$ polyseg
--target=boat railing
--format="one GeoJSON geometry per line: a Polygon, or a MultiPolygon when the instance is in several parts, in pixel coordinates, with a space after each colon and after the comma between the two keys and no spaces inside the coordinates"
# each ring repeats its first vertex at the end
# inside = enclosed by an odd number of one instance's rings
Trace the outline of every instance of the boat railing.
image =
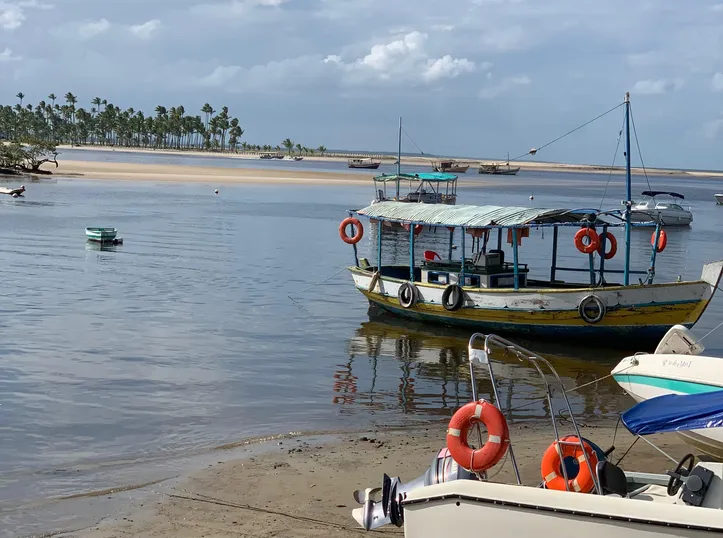
{"type": "MultiPolygon", "coordinates": [[[[470,337],[468,348],[472,393],[473,402],[478,400],[476,384],[475,365],[486,366],[489,374],[496,406],[501,409],[496,379],[493,370],[491,356],[495,350],[513,354],[518,360],[529,364],[537,371],[544,384],[548,406],[555,438],[555,444],[561,463],[561,470],[565,480],[566,488],[569,492],[569,479],[561,447],[565,445],[579,447],[594,483],[595,488],[599,495],[603,493],[598,479],[596,470],[588,457],[583,440],[568,398],[564,384],[556,371],[549,361],[543,357],[495,334],[485,335],[481,333],[475,333],[470,337]],[[566,420],[571,422],[577,441],[568,441],[560,438],[553,398],[553,387],[557,387],[562,395],[567,414],[566,420]],[[477,340],[483,340],[483,350],[473,347],[477,340]],[[549,376],[553,377],[551,385],[549,376]]],[[[522,484],[520,472],[514,453],[513,444],[510,439],[509,452],[518,486],[522,484]]],[[[478,432],[481,441],[481,432],[478,425],[478,432]]]]}

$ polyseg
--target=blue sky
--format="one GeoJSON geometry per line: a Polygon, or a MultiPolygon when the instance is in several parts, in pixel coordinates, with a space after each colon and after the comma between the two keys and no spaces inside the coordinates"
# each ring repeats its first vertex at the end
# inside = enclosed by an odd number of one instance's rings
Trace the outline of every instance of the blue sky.
{"type": "MultiPolygon", "coordinates": [[[[276,144],[287,136],[307,146],[395,151],[398,117],[403,115],[405,129],[425,152],[480,157],[516,156],[543,144],[622,101],[625,91],[630,91],[643,157],[649,166],[723,169],[723,4],[713,1],[531,0],[237,0],[210,2],[187,0],[0,0],[0,103],[14,103],[20,90],[32,104],[54,93],[74,92],[85,107],[96,94],[124,108],[151,110],[157,105],[184,105],[187,111],[198,110],[207,100],[217,109],[227,104],[246,130],[244,141],[276,144]]],[[[623,116],[620,110],[536,155],[539,160],[610,164],[623,116]]],[[[414,152],[413,144],[405,140],[405,151],[414,152]]]]}

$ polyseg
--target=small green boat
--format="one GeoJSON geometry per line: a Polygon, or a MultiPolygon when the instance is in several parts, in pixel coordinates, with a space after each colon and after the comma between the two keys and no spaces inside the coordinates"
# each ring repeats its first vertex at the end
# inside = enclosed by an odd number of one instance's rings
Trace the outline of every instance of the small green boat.
{"type": "Polygon", "coordinates": [[[89,240],[101,242],[112,241],[116,238],[117,232],[116,228],[109,228],[87,227],[85,231],[86,231],[86,235],[89,240]]]}

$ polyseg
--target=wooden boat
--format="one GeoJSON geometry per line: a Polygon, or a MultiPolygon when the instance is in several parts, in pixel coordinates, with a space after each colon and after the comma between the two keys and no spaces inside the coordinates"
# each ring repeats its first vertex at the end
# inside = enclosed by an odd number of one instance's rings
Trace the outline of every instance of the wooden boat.
{"type": "Polygon", "coordinates": [[[92,241],[103,242],[116,240],[117,233],[117,229],[108,227],[87,227],[85,230],[87,238],[92,241]]]}
{"type": "Polygon", "coordinates": [[[6,188],[0,188],[0,194],[6,194],[15,197],[21,197],[25,195],[23,194],[26,190],[24,185],[20,185],[22,186],[19,188],[14,189],[6,188]]]}
{"type": "Polygon", "coordinates": [[[289,158],[293,160],[294,161],[302,161],[303,159],[303,157],[301,156],[294,156],[289,158]]]}
{"type": "Polygon", "coordinates": [[[259,157],[261,159],[271,159],[275,158],[275,155],[268,153],[262,153],[264,154],[260,154],[259,157]]]}
{"type": "Polygon", "coordinates": [[[456,201],[457,176],[449,173],[424,173],[414,174],[398,173],[396,174],[383,174],[373,178],[375,187],[376,196],[372,203],[392,200],[411,203],[440,204],[455,205],[456,201]],[[387,188],[390,184],[394,186],[393,192],[387,192],[387,188]],[[405,184],[406,194],[402,194],[402,184],[405,184]]]}
{"type": "MultiPolygon", "coordinates": [[[[718,287],[723,271],[723,261],[705,263],[699,280],[655,283],[655,258],[662,254],[667,237],[659,224],[632,222],[628,203],[623,219],[613,213],[594,210],[549,209],[518,207],[412,204],[395,201],[383,201],[358,210],[351,210],[339,229],[342,240],[354,245],[361,239],[362,225],[357,217],[367,218],[377,223],[395,223],[409,230],[409,264],[381,265],[384,226],[377,226],[376,264],[371,264],[354,250],[355,264],[349,268],[356,288],[373,304],[402,317],[434,323],[514,334],[585,339],[612,347],[658,342],[671,325],[680,324],[690,328],[698,321],[718,287]],[[528,279],[529,265],[520,262],[519,247],[523,238],[546,228],[553,232],[550,279],[528,279]],[[651,261],[645,270],[631,270],[630,232],[634,226],[654,228],[650,253],[640,253],[651,261]],[[429,229],[449,234],[449,250],[420,262],[415,247],[415,235],[429,229]],[[588,269],[558,265],[558,247],[564,232],[578,226],[573,242],[588,264],[588,269]],[[624,227],[624,269],[606,269],[605,261],[616,255],[618,241],[611,232],[624,227]],[[561,273],[587,273],[586,281],[561,281],[561,273]],[[358,229],[354,237],[347,237],[346,228],[350,223],[358,229]],[[502,250],[504,232],[512,252],[502,250]],[[472,240],[472,258],[468,257],[466,242],[472,240]],[[637,275],[644,275],[642,283],[630,282],[637,275]],[[455,230],[460,249],[454,252],[455,230]],[[622,282],[608,281],[622,276],[622,282]],[[466,253],[457,258],[455,252],[466,253]]],[[[628,158],[626,178],[630,197],[630,162],[628,158]]]]}
{"type": "Polygon", "coordinates": [[[492,164],[481,165],[478,170],[479,174],[510,175],[516,175],[520,171],[520,167],[511,167],[508,162],[504,165],[492,164]]]}
{"type": "Polygon", "coordinates": [[[381,160],[376,160],[369,158],[353,158],[348,160],[348,168],[365,169],[378,169],[381,163],[381,160]]]}
{"type": "Polygon", "coordinates": [[[458,173],[466,173],[469,168],[469,164],[462,164],[456,161],[452,160],[447,160],[433,163],[432,167],[435,172],[458,173]]]}

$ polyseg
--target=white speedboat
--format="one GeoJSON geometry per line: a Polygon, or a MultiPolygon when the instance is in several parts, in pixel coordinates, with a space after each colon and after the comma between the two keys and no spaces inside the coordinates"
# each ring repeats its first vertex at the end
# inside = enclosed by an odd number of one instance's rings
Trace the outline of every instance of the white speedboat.
{"type": "MultiPolygon", "coordinates": [[[[473,400],[456,412],[447,431],[447,452],[440,451],[430,470],[424,475],[405,484],[398,478],[384,477],[382,487],[355,491],[354,497],[362,506],[352,511],[354,518],[365,529],[372,530],[391,523],[404,528],[405,538],[478,537],[487,531],[507,537],[526,535],[584,538],[650,538],[661,535],[690,538],[697,538],[723,534],[723,463],[696,462],[692,454],[684,455],[672,472],[662,475],[624,471],[607,459],[607,455],[581,436],[563,386],[553,367],[542,357],[500,337],[475,334],[470,340],[469,350],[473,400]],[[493,353],[510,354],[535,366],[547,388],[549,411],[553,424],[553,443],[543,456],[542,483],[534,486],[523,485],[507,427],[499,430],[497,422],[486,417],[492,405],[476,397],[474,364],[488,366],[494,400],[499,402],[493,370],[493,353]],[[489,456],[490,446],[497,456],[506,451],[514,468],[517,484],[489,483],[486,474],[500,459],[483,469],[479,461],[489,456]],[[564,401],[574,436],[560,437],[552,395],[553,384],[557,401],[564,401]],[[482,422],[488,427],[485,445],[475,450],[467,444],[467,433],[482,422]],[[484,338],[484,350],[473,349],[475,338],[484,338]],[[459,439],[463,439],[467,458],[458,456],[459,439]],[[465,467],[475,467],[477,472],[464,474],[465,467]],[[553,466],[545,470],[546,459],[553,466]],[[456,416],[466,410],[464,418],[456,416]]],[[[714,401],[701,400],[701,394],[689,396],[666,395],[643,402],[623,414],[622,422],[632,434],[643,435],[708,424],[719,424],[723,419],[723,391],[715,393],[714,401]]],[[[492,418],[503,415],[496,406],[492,418]]]]}
{"type": "Polygon", "coordinates": [[[693,217],[690,207],[684,208],[676,200],[683,200],[684,196],[678,193],[658,191],[645,191],[641,193],[644,198],[639,202],[633,205],[631,212],[631,220],[634,222],[654,222],[659,223],[664,226],[687,226],[692,223],[693,217]]]}
{"type": "MultiPolygon", "coordinates": [[[[702,355],[704,348],[695,338],[689,330],[681,325],[675,325],[668,331],[652,354],[640,353],[622,360],[612,371],[613,377],[624,390],[638,402],[644,401],[658,396],[670,394],[698,394],[723,390],[723,358],[702,355]]],[[[687,443],[711,456],[723,461],[723,428],[708,428],[699,430],[678,432],[687,443]]]]}
{"type": "Polygon", "coordinates": [[[714,194],[717,204],[722,205],[723,205],[723,193],[719,193],[721,194],[714,194]]]}

